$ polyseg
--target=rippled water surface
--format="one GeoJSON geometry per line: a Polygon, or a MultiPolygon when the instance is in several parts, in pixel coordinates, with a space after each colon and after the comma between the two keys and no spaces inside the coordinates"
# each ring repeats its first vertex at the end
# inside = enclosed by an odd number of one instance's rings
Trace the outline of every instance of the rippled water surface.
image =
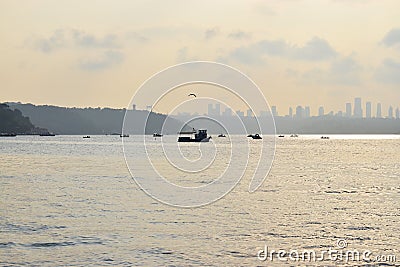
{"type": "MultiPolygon", "coordinates": [[[[20,136],[0,139],[0,266],[188,266],[195,265],[202,266],[339,265],[368,265],[364,262],[339,262],[327,261],[317,263],[282,261],[259,261],[256,253],[267,244],[269,249],[300,250],[312,249],[318,252],[335,246],[338,239],[346,240],[348,249],[369,250],[375,255],[397,255],[397,263],[385,262],[384,266],[398,266],[400,260],[400,136],[333,136],[328,140],[322,140],[317,136],[286,137],[277,139],[275,160],[269,176],[255,193],[248,192],[252,169],[257,165],[250,156],[249,169],[235,189],[219,201],[200,208],[176,208],[160,203],[147,196],[133,181],[125,164],[120,136],[93,136],[89,140],[78,136],[57,136],[53,137],[20,136]]],[[[218,168],[229,164],[229,140],[214,138],[213,143],[203,144],[218,147],[214,165],[193,180],[188,176],[173,176],[173,169],[162,159],[154,161],[155,166],[171,176],[174,183],[190,186],[210,182],[218,168]]],[[[180,147],[184,157],[195,161],[202,155],[198,145],[180,147]]],[[[124,139],[129,146],[138,146],[143,138],[138,135],[124,139]]],[[[248,140],[242,136],[232,136],[230,140],[247,145],[248,140]]],[[[175,144],[176,136],[165,136],[165,144],[175,144]]],[[[257,153],[258,142],[250,141],[251,153],[257,153]]],[[[149,149],[157,147],[154,138],[148,137],[149,149]]],[[[139,163],[143,155],[137,155],[139,163]]]]}

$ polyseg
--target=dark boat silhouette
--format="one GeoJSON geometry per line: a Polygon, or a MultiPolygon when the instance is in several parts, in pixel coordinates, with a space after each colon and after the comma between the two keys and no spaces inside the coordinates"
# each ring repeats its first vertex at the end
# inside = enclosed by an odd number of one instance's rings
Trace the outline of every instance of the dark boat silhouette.
{"type": "Polygon", "coordinates": [[[40,136],[55,136],[55,134],[53,133],[48,132],[46,133],[41,133],[40,136]]]}
{"type": "Polygon", "coordinates": [[[120,137],[129,137],[129,134],[120,134],[120,137]]]}
{"type": "Polygon", "coordinates": [[[262,139],[262,137],[258,134],[256,134],[252,136],[252,139],[262,139]]]}
{"type": "Polygon", "coordinates": [[[153,133],[153,137],[161,137],[164,135],[157,133],[153,133]]]}
{"type": "Polygon", "coordinates": [[[227,136],[223,134],[219,134],[218,137],[225,137],[227,136]]]}
{"type": "Polygon", "coordinates": [[[327,136],[321,136],[321,139],[329,139],[329,137],[327,136]]]}
{"type": "Polygon", "coordinates": [[[286,136],[283,135],[279,135],[278,137],[282,138],[286,136]]]}
{"type": "Polygon", "coordinates": [[[16,137],[16,134],[12,133],[0,133],[0,137],[16,137]]]}
{"type": "Polygon", "coordinates": [[[178,142],[209,142],[209,141],[211,138],[212,137],[207,135],[207,130],[203,129],[198,130],[197,134],[196,132],[193,128],[193,131],[185,132],[181,132],[178,134],[183,135],[189,135],[187,136],[179,136],[178,138],[178,142]]]}
{"type": "Polygon", "coordinates": [[[90,136],[83,136],[83,138],[90,138],[90,136]]]}

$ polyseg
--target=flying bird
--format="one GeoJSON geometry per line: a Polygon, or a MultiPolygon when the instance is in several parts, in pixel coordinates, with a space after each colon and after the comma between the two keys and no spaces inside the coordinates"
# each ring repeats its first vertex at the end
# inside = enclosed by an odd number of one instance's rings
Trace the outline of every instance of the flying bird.
{"type": "Polygon", "coordinates": [[[191,93],[187,96],[192,96],[197,97],[196,94],[192,93],[191,93]]]}

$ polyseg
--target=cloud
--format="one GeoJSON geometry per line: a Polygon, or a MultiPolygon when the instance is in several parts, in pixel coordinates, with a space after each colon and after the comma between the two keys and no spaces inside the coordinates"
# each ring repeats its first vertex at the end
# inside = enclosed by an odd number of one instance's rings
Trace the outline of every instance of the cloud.
{"type": "Polygon", "coordinates": [[[386,58],[378,68],[376,71],[375,76],[376,80],[383,83],[387,84],[400,85],[400,62],[395,61],[392,59],[386,58]]]}
{"type": "Polygon", "coordinates": [[[265,56],[272,56],[305,61],[325,61],[336,57],[338,54],[330,45],[326,40],[316,37],[315,37],[302,46],[291,45],[286,40],[262,40],[255,43],[237,48],[230,52],[225,58],[231,58],[240,62],[248,64],[259,64],[265,61],[265,56]]]}
{"type": "Polygon", "coordinates": [[[385,35],[382,41],[383,44],[389,47],[392,46],[400,44],[400,28],[394,28],[385,35]]]}
{"type": "Polygon", "coordinates": [[[107,50],[99,56],[98,57],[82,59],[79,63],[79,67],[82,69],[92,71],[103,70],[119,64],[123,61],[124,57],[123,53],[119,51],[113,50],[107,50]]]}
{"type": "Polygon", "coordinates": [[[218,34],[219,36],[219,28],[215,27],[216,28],[208,29],[205,31],[205,39],[211,39],[217,36],[218,34]]]}
{"type": "Polygon", "coordinates": [[[294,57],[298,59],[305,60],[315,61],[331,59],[337,55],[336,51],[332,48],[328,42],[320,38],[316,37],[314,37],[314,38],[307,42],[303,47],[295,48],[293,52],[294,57]]]}
{"type": "Polygon", "coordinates": [[[67,42],[64,30],[59,29],[55,31],[49,37],[45,38],[34,38],[33,42],[32,40],[27,43],[33,43],[34,50],[38,50],[44,53],[49,53],[55,50],[66,46],[67,42]]]}
{"type": "Polygon", "coordinates": [[[76,47],[87,48],[112,49],[119,48],[118,39],[117,35],[111,34],[107,34],[103,36],[97,36],[81,31],[73,29],[72,30],[56,29],[50,36],[46,37],[33,37],[25,43],[29,46],[33,46],[34,49],[40,51],[44,53],[48,53],[53,52],[62,48],[72,48],[76,47]]]}
{"type": "Polygon", "coordinates": [[[228,36],[229,38],[234,39],[241,40],[245,39],[249,39],[251,38],[251,34],[247,32],[243,31],[238,30],[240,31],[231,32],[228,36]]]}
{"type": "Polygon", "coordinates": [[[74,42],[77,46],[91,48],[106,48],[111,49],[120,47],[117,43],[117,36],[113,34],[106,34],[108,35],[98,37],[94,35],[80,31],[76,30],[72,30],[71,34],[74,42]]]}
{"type": "Polygon", "coordinates": [[[320,84],[324,84],[346,86],[353,86],[361,84],[360,73],[362,68],[358,62],[352,56],[348,56],[333,61],[330,65],[328,69],[313,69],[302,74],[302,78],[308,82],[313,83],[320,84]]]}

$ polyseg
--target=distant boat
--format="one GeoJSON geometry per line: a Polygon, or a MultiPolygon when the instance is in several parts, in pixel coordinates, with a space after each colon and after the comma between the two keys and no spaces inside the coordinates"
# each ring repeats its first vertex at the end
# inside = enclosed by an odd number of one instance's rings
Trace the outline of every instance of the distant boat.
{"type": "Polygon", "coordinates": [[[254,137],[252,136],[254,135],[251,134],[247,135],[247,137],[254,137]]]}
{"type": "Polygon", "coordinates": [[[161,137],[164,135],[157,133],[153,133],[153,137],[161,137]]]}
{"type": "Polygon", "coordinates": [[[321,139],[329,139],[329,137],[327,136],[321,136],[321,139]]]}
{"type": "Polygon", "coordinates": [[[129,134],[120,134],[120,137],[129,137],[129,134]]]}
{"type": "Polygon", "coordinates": [[[16,137],[16,134],[12,133],[0,133],[0,137],[16,137]]]}
{"type": "Polygon", "coordinates": [[[256,134],[252,136],[252,139],[262,139],[262,137],[258,134],[256,134]]]}
{"type": "Polygon", "coordinates": [[[90,138],[90,136],[83,136],[83,138],[90,138]]]}
{"type": "Polygon", "coordinates": [[[178,142],[209,142],[209,141],[211,138],[212,137],[207,135],[207,130],[203,129],[198,130],[197,134],[196,132],[193,128],[193,131],[187,132],[181,132],[178,134],[183,135],[190,135],[188,136],[179,136],[178,138],[178,142]]]}
{"type": "Polygon", "coordinates": [[[223,134],[219,134],[218,137],[225,137],[227,136],[223,134]]]}
{"type": "Polygon", "coordinates": [[[289,137],[298,137],[298,135],[297,134],[293,134],[289,137]]]}
{"type": "Polygon", "coordinates": [[[41,136],[55,136],[55,134],[54,133],[46,132],[48,133],[43,133],[39,135],[41,136]]]}
{"type": "Polygon", "coordinates": [[[283,135],[279,135],[278,137],[282,138],[286,136],[283,135]]]}

